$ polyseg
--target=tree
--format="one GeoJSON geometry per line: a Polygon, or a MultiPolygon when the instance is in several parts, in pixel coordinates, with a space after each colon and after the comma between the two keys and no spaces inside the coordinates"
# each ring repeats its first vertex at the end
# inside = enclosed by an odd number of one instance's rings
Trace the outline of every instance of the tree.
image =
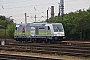
{"type": "Polygon", "coordinates": [[[7,31],[8,37],[13,38],[15,29],[15,24],[14,23],[10,23],[8,26],[7,31]]]}

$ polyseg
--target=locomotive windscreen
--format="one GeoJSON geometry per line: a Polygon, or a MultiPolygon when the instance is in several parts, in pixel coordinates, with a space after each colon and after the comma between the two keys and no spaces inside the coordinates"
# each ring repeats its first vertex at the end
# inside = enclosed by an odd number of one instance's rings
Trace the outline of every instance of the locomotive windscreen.
{"type": "Polygon", "coordinates": [[[53,25],[54,32],[63,32],[63,28],[62,25],[53,25]]]}

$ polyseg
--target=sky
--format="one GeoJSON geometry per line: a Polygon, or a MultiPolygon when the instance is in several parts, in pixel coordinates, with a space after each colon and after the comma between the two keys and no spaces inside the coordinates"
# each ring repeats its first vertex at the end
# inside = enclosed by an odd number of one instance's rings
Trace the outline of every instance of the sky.
{"type": "MultiPolygon", "coordinates": [[[[51,16],[51,9],[50,11],[51,6],[54,6],[54,12],[55,16],[57,16],[59,11],[59,6],[60,0],[0,0],[0,15],[6,16],[8,18],[14,19],[14,22],[17,23],[22,23],[20,22],[25,23],[25,12],[27,15],[27,22],[30,23],[35,22],[35,17],[34,19],[35,15],[37,16],[36,21],[38,22],[39,21],[43,21],[48,18],[46,17],[47,13],[47,10],[49,10],[49,19],[51,16]]],[[[85,9],[85,10],[89,8],[90,6],[90,0],[64,0],[64,13],[68,13],[78,11],[76,10],[83,9],[81,10],[85,9]]]]}

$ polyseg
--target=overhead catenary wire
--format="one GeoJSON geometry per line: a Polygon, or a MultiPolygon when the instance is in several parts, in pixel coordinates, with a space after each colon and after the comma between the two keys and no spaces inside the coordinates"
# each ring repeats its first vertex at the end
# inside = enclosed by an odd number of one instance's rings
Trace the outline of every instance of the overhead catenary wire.
{"type": "MultiPolygon", "coordinates": [[[[29,0],[25,1],[27,0],[21,1],[17,1],[11,2],[10,0],[6,2],[0,2],[3,4],[13,4],[17,3],[15,4],[20,3],[31,2],[35,0],[29,0]]],[[[65,2],[70,2],[77,1],[79,0],[71,0],[73,1],[69,0],[70,1],[66,0],[65,2]]],[[[38,2],[43,2],[43,0],[42,1],[40,0],[41,1],[38,0],[38,2]]],[[[12,1],[13,1],[14,0],[12,0],[12,1]]]]}
{"type": "MultiPolygon", "coordinates": [[[[20,8],[26,8],[31,7],[36,5],[34,5],[22,6],[15,7],[11,7],[5,8],[3,4],[2,7],[2,9],[13,9],[17,8],[15,9],[20,8]]],[[[88,1],[87,3],[83,3],[82,5],[82,3],[78,4],[74,5],[76,4],[72,5],[67,5],[69,4],[65,5],[65,7],[75,6],[86,5],[90,4],[88,1]]],[[[44,6],[48,4],[57,4],[57,2],[53,2],[55,3],[49,3],[41,4],[37,4],[37,6],[40,6],[38,7],[43,6],[44,6]]],[[[73,8],[74,8],[75,7],[73,7],[73,8]]]]}
{"type": "MultiPolygon", "coordinates": [[[[48,2],[47,3],[42,3],[43,2],[43,0],[38,0],[38,2],[37,2],[37,0],[28,0],[26,1],[26,0],[22,0],[20,1],[20,0],[19,1],[11,1],[11,0],[7,0],[7,2],[3,2],[0,5],[1,6],[1,9],[0,10],[1,10],[1,13],[3,12],[5,14],[6,13],[8,14],[9,12],[16,12],[16,14],[14,14],[12,13],[13,16],[15,16],[19,18],[19,17],[22,17],[24,14],[25,12],[28,13],[30,16],[34,17],[35,14],[35,11],[33,11],[35,6],[37,9],[36,13],[37,15],[41,15],[37,17],[40,17],[42,15],[40,14],[41,12],[39,11],[39,9],[44,9],[44,7],[41,6],[48,6],[47,8],[45,8],[45,10],[42,10],[42,12],[46,12],[46,10],[50,5],[55,5],[55,9],[56,9],[56,4],[58,6],[58,3],[59,1],[56,1],[56,2],[50,2],[51,0],[48,0],[48,2]],[[22,9],[23,12],[22,13],[20,9],[22,9]],[[28,3],[32,3],[33,2],[33,4],[28,4],[28,3]],[[26,5],[22,5],[22,4],[26,4],[26,5]],[[32,13],[32,15],[29,14],[32,13]],[[19,6],[18,4],[20,4],[19,6]],[[14,7],[13,5],[15,5],[14,7]],[[19,13],[20,11],[21,13],[19,13]],[[38,3],[38,2],[40,2],[38,3]],[[30,8],[28,9],[28,8],[30,8]],[[15,9],[17,9],[15,10],[15,9]],[[26,11],[24,12],[24,11],[26,11]],[[29,11],[27,12],[27,11],[29,11]],[[27,3],[27,4],[26,3],[27,3]],[[8,6],[7,6],[8,5],[8,6]],[[17,14],[18,13],[18,14],[17,14]]],[[[89,5],[90,3],[89,2],[85,2],[85,3],[78,3],[78,4],[73,4],[73,2],[77,2],[78,0],[65,0],[65,3],[67,3],[67,5],[65,4],[65,11],[66,11],[66,8],[70,8],[71,10],[76,10],[76,9],[79,9],[79,6],[89,5]],[[78,8],[75,8],[75,6],[78,6],[78,8]],[[72,5],[70,5],[69,3],[72,3],[72,5]],[[71,9],[70,7],[72,7],[71,9]]],[[[49,11],[49,16],[52,13],[49,11]]],[[[44,15],[46,16],[45,14],[47,13],[44,13],[44,15]]],[[[80,8],[80,9],[83,9],[83,8],[80,8]]],[[[55,12],[56,15],[57,13],[55,12]]],[[[89,7],[88,7],[89,8],[89,7]]],[[[50,17],[50,16],[49,17],[50,17]]]]}
{"type": "MultiPolygon", "coordinates": [[[[89,2],[85,4],[83,3],[82,5],[82,3],[78,5],[81,6],[88,5],[89,3],[89,2]]],[[[76,5],[68,5],[64,7],[67,8],[67,7],[70,8],[70,7],[71,6],[76,6],[76,5]]],[[[70,9],[74,10],[77,9],[73,7],[73,8],[70,9]]],[[[2,9],[4,9],[5,11],[5,9],[2,5],[2,9]]],[[[40,12],[35,12],[38,13],[42,13],[40,12]]],[[[29,7],[31,6],[27,6],[25,7],[29,7]]],[[[34,14],[36,13],[31,13],[34,14]]],[[[19,6],[18,8],[20,8],[19,6]]],[[[23,8],[22,6],[21,8],[23,8]]],[[[88,6],[88,8],[89,8],[89,7],[88,6]]],[[[83,8],[82,7],[82,9],[83,9],[83,8]]],[[[19,10],[18,11],[19,13],[19,10]]],[[[7,12],[8,14],[8,11],[7,12]]],[[[50,12],[49,11],[49,13],[50,13],[50,12]]]]}
{"type": "MultiPolygon", "coordinates": [[[[12,4],[17,3],[15,4],[20,3],[24,2],[22,3],[29,2],[27,1],[18,1],[16,2],[10,2],[6,3],[8,2],[2,4],[2,5],[7,4],[5,5],[9,4],[12,4]]],[[[50,4],[57,4],[59,2],[53,2],[55,3],[49,2],[48,3],[42,4],[37,4],[37,6],[40,6],[50,4]]],[[[22,8],[34,6],[36,5],[30,5],[32,6],[27,6],[23,7],[25,6],[19,7],[13,7],[16,8],[22,8]]],[[[33,0],[28,0],[31,2],[33,0]]],[[[43,1],[39,1],[37,2],[41,2],[43,1]]],[[[34,1],[34,3],[35,3],[35,2],[34,1]]]]}
{"type": "MultiPolygon", "coordinates": [[[[57,4],[57,2],[53,2],[55,3],[50,3],[40,4],[34,5],[22,6],[13,7],[5,8],[6,9],[10,9],[21,8],[26,8],[34,6],[44,6],[50,4],[57,4]]],[[[5,6],[3,5],[2,5],[3,7],[5,6]]]]}

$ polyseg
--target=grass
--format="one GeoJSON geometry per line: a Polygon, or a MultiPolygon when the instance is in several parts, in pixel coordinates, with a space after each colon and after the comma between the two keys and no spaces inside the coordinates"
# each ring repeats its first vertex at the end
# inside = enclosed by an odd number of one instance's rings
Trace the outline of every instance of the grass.
{"type": "Polygon", "coordinates": [[[90,60],[90,58],[87,58],[87,60],[90,60]]]}

